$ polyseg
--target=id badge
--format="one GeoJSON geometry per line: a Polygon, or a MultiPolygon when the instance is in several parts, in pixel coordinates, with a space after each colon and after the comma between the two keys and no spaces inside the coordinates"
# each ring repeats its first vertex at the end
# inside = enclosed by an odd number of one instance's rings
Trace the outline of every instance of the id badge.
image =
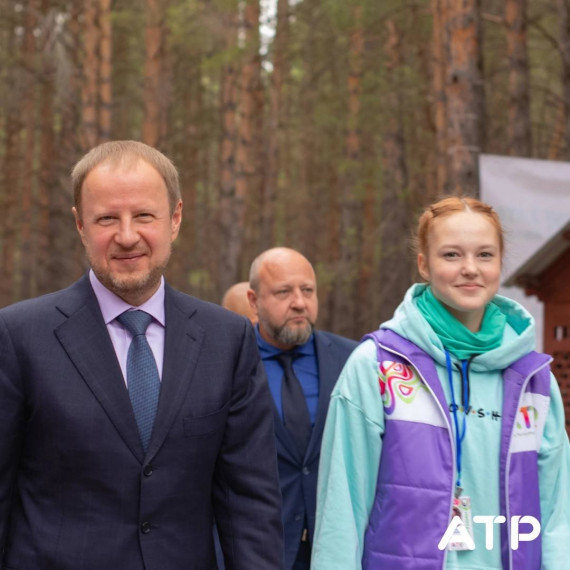
{"type": "Polygon", "coordinates": [[[453,551],[472,550],[463,538],[461,533],[466,531],[472,539],[474,539],[473,530],[472,516],[471,501],[469,496],[462,495],[453,499],[452,517],[458,516],[461,520],[462,524],[455,529],[453,536],[452,536],[448,545],[448,550],[453,551]]]}

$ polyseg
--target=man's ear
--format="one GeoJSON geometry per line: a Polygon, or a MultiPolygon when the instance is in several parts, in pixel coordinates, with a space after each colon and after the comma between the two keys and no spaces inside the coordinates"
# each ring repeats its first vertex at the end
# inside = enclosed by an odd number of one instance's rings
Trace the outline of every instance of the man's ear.
{"type": "Polygon", "coordinates": [[[251,308],[257,316],[257,306],[256,304],[257,300],[257,296],[254,290],[250,288],[247,292],[247,296],[249,304],[251,308]]]}
{"type": "Polygon", "coordinates": [[[419,253],[417,257],[417,262],[418,270],[421,276],[425,281],[429,282],[430,279],[429,268],[426,257],[423,253],[419,253]]]}
{"type": "Polygon", "coordinates": [[[177,237],[179,233],[180,228],[182,219],[182,209],[183,205],[182,200],[179,200],[173,212],[171,219],[171,241],[174,241],[177,237]]]}
{"type": "Polygon", "coordinates": [[[85,238],[84,233],[84,226],[80,216],[76,208],[74,207],[71,209],[75,219],[75,224],[82,241],[84,241],[85,238]]]}

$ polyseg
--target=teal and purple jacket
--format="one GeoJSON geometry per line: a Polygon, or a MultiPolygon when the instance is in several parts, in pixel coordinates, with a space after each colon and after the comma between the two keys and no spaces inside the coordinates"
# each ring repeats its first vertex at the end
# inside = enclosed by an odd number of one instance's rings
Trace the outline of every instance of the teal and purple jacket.
{"type": "MultiPolygon", "coordinates": [[[[450,521],[455,482],[453,469],[455,446],[449,409],[432,360],[425,352],[390,330],[379,330],[367,336],[376,342],[379,365],[386,367],[386,363],[401,374],[406,367],[412,366],[428,389],[432,400],[429,409],[425,409],[426,422],[394,418],[386,423],[375,498],[365,536],[362,566],[363,570],[389,569],[438,570],[444,567],[445,552],[436,548],[450,521]],[[396,539],[400,535],[417,537],[413,542],[396,539]],[[428,525],[423,513],[430,513],[428,525]]],[[[525,432],[514,429],[523,407],[547,408],[550,390],[549,356],[532,352],[512,364],[503,374],[505,390],[503,403],[500,468],[500,513],[510,522],[511,516],[531,515],[540,521],[540,505],[538,487],[538,459],[535,438],[529,439],[525,432]]],[[[531,542],[521,542],[517,551],[510,550],[509,524],[501,526],[501,554],[504,570],[541,570],[541,536],[531,542]]]]}
{"type": "MultiPolygon", "coordinates": [[[[421,291],[422,285],[412,286],[392,320],[363,341],[348,360],[332,394],[322,445],[318,490],[317,515],[311,570],[570,570],[570,446],[565,430],[563,404],[557,384],[549,369],[550,357],[533,352],[534,330],[532,318],[519,304],[498,296],[493,300],[508,317],[502,347],[474,358],[471,368],[471,404],[466,415],[467,431],[464,439],[462,485],[473,501],[473,514],[512,517],[530,515],[541,521],[541,535],[532,542],[520,542],[518,550],[510,550],[509,524],[493,524],[493,549],[486,550],[485,524],[474,524],[476,550],[459,552],[441,551],[437,547],[451,519],[457,455],[443,346],[415,306],[414,299],[421,291]]],[[[530,530],[521,524],[521,533],[530,530]]],[[[453,382],[461,382],[455,373],[453,382]]]]}

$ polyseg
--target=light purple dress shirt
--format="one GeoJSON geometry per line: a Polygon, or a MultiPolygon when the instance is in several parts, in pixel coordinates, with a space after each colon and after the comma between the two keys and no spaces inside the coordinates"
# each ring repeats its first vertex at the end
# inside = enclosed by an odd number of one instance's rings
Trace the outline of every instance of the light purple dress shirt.
{"type": "Polygon", "coordinates": [[[146,337],[155,358],[160,378],[162,379],[165,333],[165,318],[164,299],[165,295],[164,278],[162,278],[158,289],[153,296],[141,305],[136,307],[127,303],[104,286],[97,278],[92,270],[89,270],[89,277],[113,345],[126,383],[127,356],[132,336],[116,319],[120,314],[130,309],[144,310],[154,318],[146,330],[146,337]]]}

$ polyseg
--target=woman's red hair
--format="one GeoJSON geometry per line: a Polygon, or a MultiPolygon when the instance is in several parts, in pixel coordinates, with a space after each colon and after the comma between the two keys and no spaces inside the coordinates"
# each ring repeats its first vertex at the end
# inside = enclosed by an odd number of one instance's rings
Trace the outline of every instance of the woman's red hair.
{"type": "Polygon", "coordinates": [[[498,215],[491,206],[477,199],[470,197],[465,197],[451,196],[440,200],[426,207],[419,219],[417,229],[416,248],[419,253],[427,254],[428,248],[428,237],[433,225],[434,220],[441,217],[451,215],[455,213],[469,211],[483,215],[487,217],[496,230],[498,236],[501,256],[503,255],[504,249],[504,232],[498,215]]]}

